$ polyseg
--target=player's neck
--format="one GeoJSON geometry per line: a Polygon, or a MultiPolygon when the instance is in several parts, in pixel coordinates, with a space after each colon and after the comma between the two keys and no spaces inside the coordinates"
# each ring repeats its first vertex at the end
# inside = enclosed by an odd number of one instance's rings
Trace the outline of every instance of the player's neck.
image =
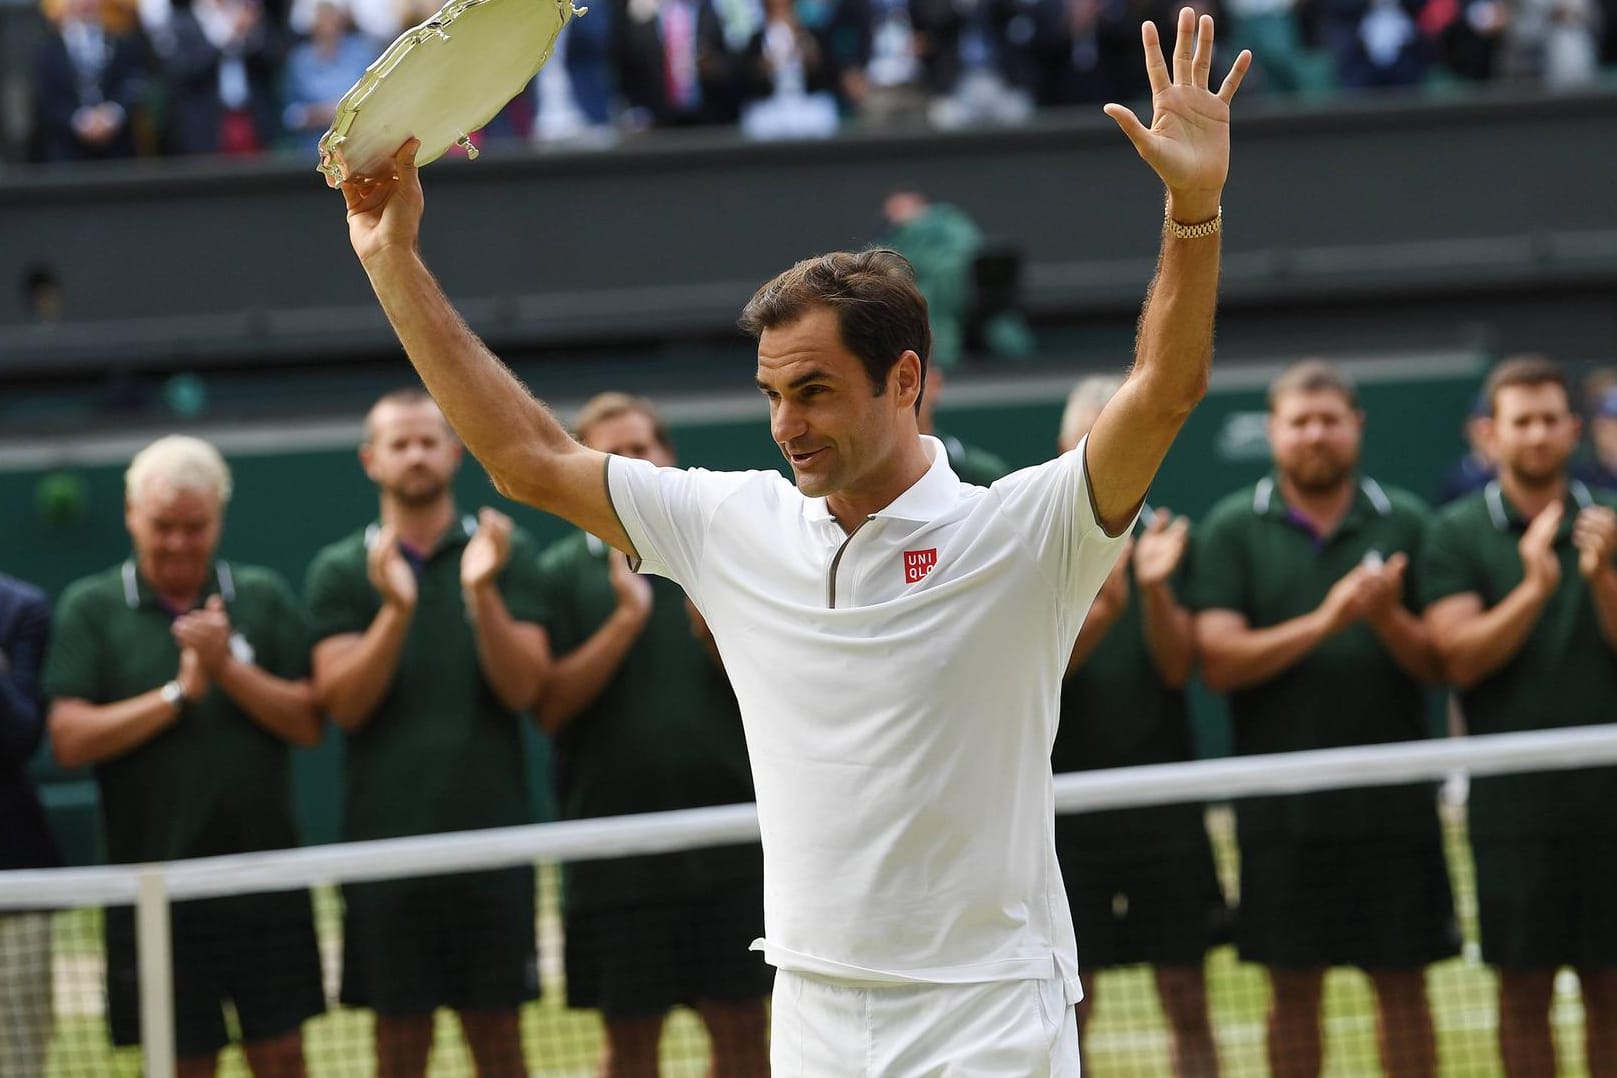
{"type": "Polygon", "coordinates": [[[1499,480],[1502,492],[1511,505],[1526,519],[1532,519],[1547,506],[1565,501],[1568,489],[1567,474],[1563,470],[1542,482],[1535,482],[1507,468],[1499,471],[1499,480]]]}
{"type": "Polygon", "coordinates": [[[877,473],[858,484],[827,496],[827,507],[845,532],[851,534],[866,519],[889,505],[923,478],[933,463],[928,458],[924,444],[918,435],[901,443],[888,464],[877,473]]]}
{"type": "Polygon", "coordinates": [[[423,505],[408,505],[385,495],[381,502],[381,524],[394,528],[401,542],[417,552],[425,553],[434,550],[456,520],[454,501],[448,495],[423,505]]]}

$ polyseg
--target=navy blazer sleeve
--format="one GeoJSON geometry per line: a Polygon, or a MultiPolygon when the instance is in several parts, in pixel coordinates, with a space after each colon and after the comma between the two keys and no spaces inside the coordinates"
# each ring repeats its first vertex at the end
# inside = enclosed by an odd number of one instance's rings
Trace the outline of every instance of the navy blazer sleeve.
{"type": "Polygon", "coordinates": [[[45,713],[40,676],[49,630],[49,607],[45,594],[19,583],[0,578],[0,670],[0,764],[24,765],[31,758],[43,733],[45,713]]]}

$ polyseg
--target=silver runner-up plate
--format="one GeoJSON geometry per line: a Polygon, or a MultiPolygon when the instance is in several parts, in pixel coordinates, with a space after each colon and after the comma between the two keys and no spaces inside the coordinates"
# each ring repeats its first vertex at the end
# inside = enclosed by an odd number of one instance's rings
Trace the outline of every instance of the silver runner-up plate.
{"type": "Polygon", "coordinates": [[[469,137],[526,87],[552,54],[558,34],[570,19],[588,9],[574,9],[568,0],[451,0],[430,19],[402,33],[338,102],[331,127],[319,140],[320,170],[332,188],[354,177],[376,175],[392,168],[391,159],[410,137],[420,139],[416,163],[425,166],[458,144],[473,158],[477,152],[469,137]]]}

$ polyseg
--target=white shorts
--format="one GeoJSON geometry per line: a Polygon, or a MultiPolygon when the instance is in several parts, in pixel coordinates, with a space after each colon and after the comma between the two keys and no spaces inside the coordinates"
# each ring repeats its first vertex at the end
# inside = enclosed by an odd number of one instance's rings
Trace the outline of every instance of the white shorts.
{"type": "Polygon", "coordinates": [[[772,1078],[1080,1078],[1080,1062],[1076,1021],[1060,979],[1007,981],[973,984],[853,985],[780,969],[775,979],[771,1042],[772,1078]]]}

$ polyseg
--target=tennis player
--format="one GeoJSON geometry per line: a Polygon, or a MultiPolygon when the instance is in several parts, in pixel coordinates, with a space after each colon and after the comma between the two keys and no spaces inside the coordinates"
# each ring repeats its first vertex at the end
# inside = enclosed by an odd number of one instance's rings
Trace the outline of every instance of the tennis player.
{"type": "Polygon", "coordinates": [[[801,262],[758,290],[740,322],[758,340],[757,385],[768,402],[772,435],[793,469],[795,486],[775,472],[723,473],[660,467],[583,448],[462,323],[416,251],[423,200],[410,142],[397,155],[397,175],[344,185],[351,241],[393,326],[431,394],[503,493],[562,516],[682,586],[708,620],[741,704],[757,792],[765,858],[765,937],[754,944],[776,968],[771,1053],[774,1075],[1076,1075],[1080,1068],[1072,1006],[1081,996],[1070,916],[1055,856],[1050,758],[1062,673],[1088,606],[1114,563],[1158,465],[1207,386],[1219,264],[1220,199],[1229,158],[1229,104],[1251,60],[1243,51],[1216,94],[1209,89],[1214,23],[1181,10],[1171,68],[1150,22],[1141,27],[1155,110],[1150,129],[1120,105],[1105,108],[1168,187],[1163,245],[1130,376],[1077,449],[984,488],[961,483],[937,440],[921,436],[916,419],[930,343],[926,312],[906,262],[890,250],[832,254],[801,262]]]}

